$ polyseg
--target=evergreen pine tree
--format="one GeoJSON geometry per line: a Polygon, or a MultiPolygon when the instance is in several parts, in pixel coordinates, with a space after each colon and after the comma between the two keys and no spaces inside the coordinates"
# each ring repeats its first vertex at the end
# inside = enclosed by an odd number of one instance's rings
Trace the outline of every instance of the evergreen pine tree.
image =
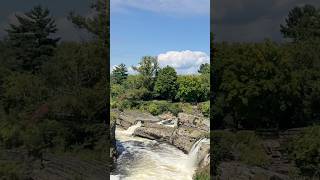
{"type": "Polygon", "coordinates": [[[51,16],[50,18],[50,13],[48,9],[45,9],[40,6],[35,6],[32,10],[28,12],[23,15],[15,15],[18,21],[18,25],[10,24],[10,28],[6,30],[8,33],[10,46],[13,50],[18,66],[19,70],[30,71],[35,74],[40,68],[43,63],[49,59],[53,54],[57,44],[60,38],[52,38],[51,35],[57,32],[55,21],[51,16]]]}
{"type": "Polygon", "coordinates": [[[122,83],[126,78],[127,80],[128,74],[127,72],[128,72],[126,67],[125,64],[120,64],[120,65],[115,67],[115,68],[112,72],[112,79],[115,83],[119,84],[123,84],[122,83]]]}

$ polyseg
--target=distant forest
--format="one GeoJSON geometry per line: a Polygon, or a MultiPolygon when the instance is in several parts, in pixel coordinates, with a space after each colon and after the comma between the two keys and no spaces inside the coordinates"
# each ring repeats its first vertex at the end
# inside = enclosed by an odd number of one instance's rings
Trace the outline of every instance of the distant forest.
{"type": "MultiPolygon", "coordinates": [[[[108,146],[105,122],[107,117],[105,112],[107,95],[106,88],[108,84],[107,61],[108,50],[107,46],[109,42],[105,1],[97,1],[91,8],[97,12],[93,18],[86,18],[71,12],[67,18],[79,29],[85,29],[92,36],[91,40],[80,42],[66,42],[56,36],[57,28],[55,20],[51,15],[49,9],[42,6],[37,6],[22,15],[15,15],[18,23],[9,25],[6,37],[0,41],[0,139],[1,153],[13,150],[27,153],[31,157],[42,160],[44,153],[52,153],[59,154],[70,153],[75,157],[77,156],[106,162],[108,146]]],[[[10,178],[21,178],[26,176],[26,169],[31,166],[23,158],[18,161],[0,162],[0,176],[10,178]]]]}

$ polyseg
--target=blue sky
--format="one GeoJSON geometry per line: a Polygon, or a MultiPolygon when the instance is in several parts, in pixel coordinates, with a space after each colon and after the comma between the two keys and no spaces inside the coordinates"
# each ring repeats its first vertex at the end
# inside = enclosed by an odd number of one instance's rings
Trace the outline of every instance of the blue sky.
{"type": "Polygon", "coordinates": [[[161,66],[170,65],[176,68],[179,73],[195,73],[200,64],[205,62],[209,62],[210,42],[210,0],[111,0],[111,66],[117,65],[121,63],[125,63],[129,67],[133,65],[137,65],[142,56],[149,55],[154,56],[158,56],[159,60],[161,66]]]}

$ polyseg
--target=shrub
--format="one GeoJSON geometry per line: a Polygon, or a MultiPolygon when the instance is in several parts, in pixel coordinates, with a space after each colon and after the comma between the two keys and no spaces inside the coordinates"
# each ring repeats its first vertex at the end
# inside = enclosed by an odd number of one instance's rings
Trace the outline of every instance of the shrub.
{"type": "Polygon", "coordinates": [[[112,84],[111,89],[111,97],[117,97],[124,94],[125,92],[125,90],[123,86],[119,84],[112,84]]]}
{"type": "Polygon", "coordinates": [[[264,166],[269,164],[269,159],[262,145],[261,139],[257,136],[256,136],[254,132],[250,131],[240,131],[236,133],[225,131],[215,131],[211,132],[212,143],[211,144],[211,148],[213,152],[212,160],[214,169],[214,175],[218,175],[218,167],[221,161],[232,160],[237,160],[249,165],[264,166]]]}
{"type": "Polygon", "coordinates": [[[235,148],[239,153],[239,160],[245,163],[245,164],[261,166],[265,166],[269,164],[269,159],[262,145],[262,141],[254,132],[250,131],[241,131],[236,134],[235,139],[235,148]]]}
{"type": "Polygon", "coordinates": [[[302,135],[296,138],[293,138],[289,143],[288,147],[290,158],[295,161],[295,163],[299,169],[301,175],[308,176],[312,177],[312,176],[320,174],[320,126],[313,126],[315,127],[310,127],[305,130],[302,135]]]}
{"type": "Polygon", "coordinates": [[[200,103],[199,108],[202,113],[205,117],[209,117],[210,115],[210,101],[205,101],[207,102],[200,103]]]}
{"type": "Polygon", "coordinates": [[[145,110],[152,114],[153,115],[159,115],[165,112],[170,112],[175,115],[176,115],[180,112],[182,112],[182,110],[179,104],[175,103],[171,103],[166,101],[151,101],[153,102],[148,102],[144,104],[140,107],[141,110],[145,110]]]}
{"type": "Polygon", "coordinates": [[[138,89],[131,89],[127,91],[127,93],[123,94],[125,95],[119,98],[122,99],[126,99],[132,101],[136,101],[147,100],[151,99],[152,95],[152,93],[148,90],[145,88],[140,88],[138,89]]]}

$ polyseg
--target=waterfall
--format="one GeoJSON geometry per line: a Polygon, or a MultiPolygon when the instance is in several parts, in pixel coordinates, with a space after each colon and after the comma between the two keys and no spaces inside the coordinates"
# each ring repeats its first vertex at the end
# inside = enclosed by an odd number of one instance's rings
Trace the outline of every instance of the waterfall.
{"type": "Polygon", "coordinates": [[[141,127],[141,121],[139,121],[134,125],[131,126],[124,132],[128,135],[132,135],[137,128],[140,127],[141,127]]]}
{"type": "MultiPolygon", "coordinates": [[[[192,178],[201,158],[199,152],[204,143],[209,143],[209,139],[202,139],[195,141],[188,155],[170,144],[155,141],[144,138],[133,136],[135,130],[142,125],[141,120],[135,124],[131,126],[126,130],[122,129],[116,129],[116,137],[117,141],[123,150],[117,160],[117,168],[112,173],[110,177],[111,180],[148,180],[152,179],[167,180],[192,180],[192,178]]],[[[172,125],[174,121],[169,123],[161,122],[164,125],[172,125]]]]}
{"type": "Polygon", "coordinates": [[[190,165],[193,166],[197,166],[199,162],[198,155],[198,153],[200,149],[202,144],[205,143],[207,144],[210,143],[210,140],[206,138],[201,138],[203,139],[200,139],[194,143],[188,155],[190,159],[190,165]]]}

